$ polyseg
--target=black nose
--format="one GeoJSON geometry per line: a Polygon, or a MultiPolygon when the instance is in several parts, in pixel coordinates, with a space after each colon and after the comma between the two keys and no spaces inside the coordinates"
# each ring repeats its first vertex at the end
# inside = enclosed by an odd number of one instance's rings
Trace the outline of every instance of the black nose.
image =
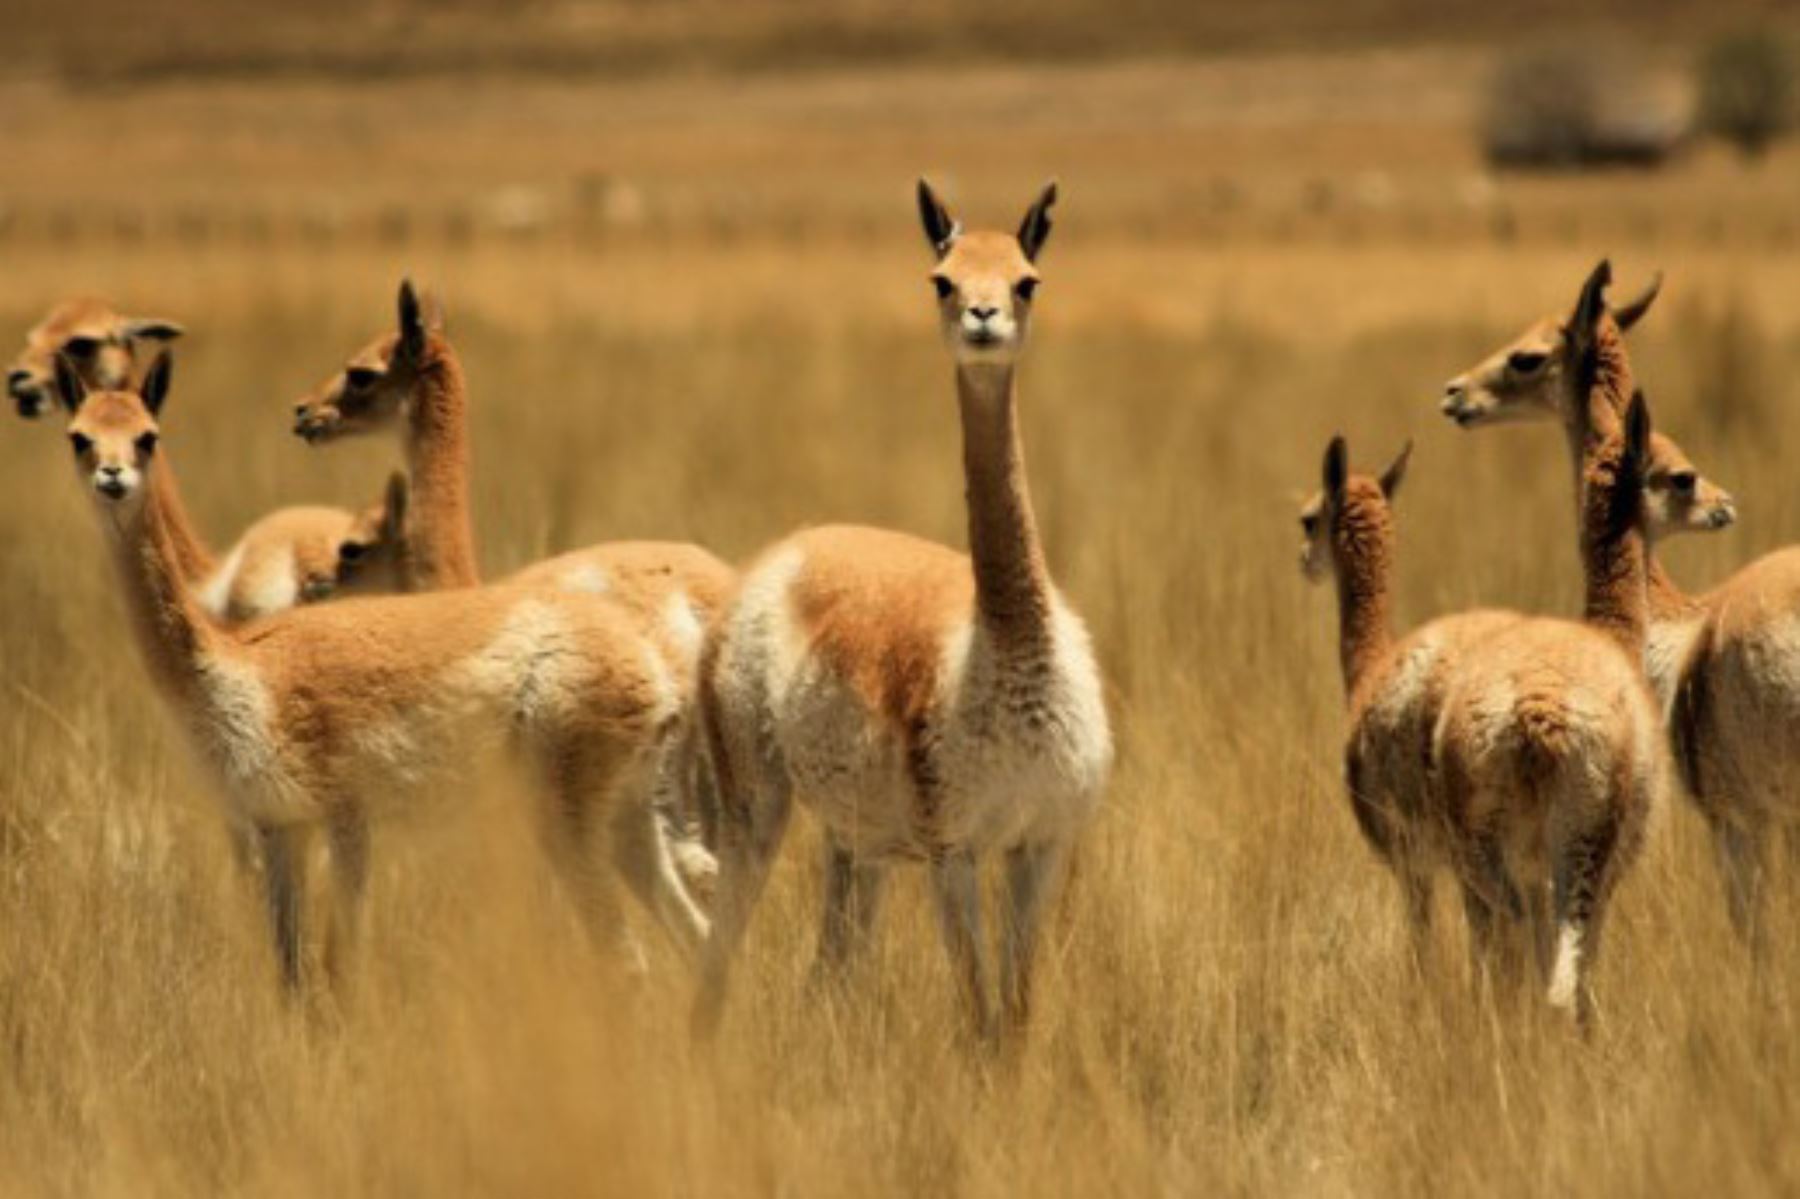
{"type": "Polygon", "coordinates": [[[968,310],[970,315],[980,322],[987,322],[999,314],[999,308],[992,306],[971,306],[968,310]]]}

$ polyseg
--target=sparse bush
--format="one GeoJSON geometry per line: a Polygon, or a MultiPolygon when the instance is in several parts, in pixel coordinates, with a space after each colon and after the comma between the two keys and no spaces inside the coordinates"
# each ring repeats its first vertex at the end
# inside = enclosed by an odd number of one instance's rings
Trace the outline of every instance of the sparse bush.
{"type": "Polygon", "coordinates": [[[1520,52],[1503,58],[1490,86],[1481,131],[1486,158],[1496,166],[1573,169],[1604,165],[1657,166],[1680,143],[1680,125],[1640,96],[1636,80],[1615,61],[1580,48],[1558,47],[1520,52]]]}
{"type": "Polygon", "coordinates": [[[1699,124],[1707,131],[1735,145],[1748,159],[1760,158],[1775,140],[1790,130],[1795,118],[1796,65],[1792,49],[1783,41],[1765,32],[1746,32],[1715,40],[1703,56],[1698,67],[1699,124]]]}

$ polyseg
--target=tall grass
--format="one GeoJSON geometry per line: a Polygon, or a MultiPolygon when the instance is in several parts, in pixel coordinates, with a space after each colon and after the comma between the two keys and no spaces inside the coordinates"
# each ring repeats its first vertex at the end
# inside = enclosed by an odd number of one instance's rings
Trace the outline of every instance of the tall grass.
{"type": "MultiPolygon", "coordinates": [[[[217,807],[143,679],[93,524],[56,427],[0,427],[0,1176],[7,1192],[54,1194],[572,1193],[649,1195],[1774,1192],[1800,1185],[1796,960],[1783,951],[1757,981],[1730,936],[1699,823],[1678,807],[1619,898],[1599,981],[1604,1025],[1591,1045],[1535,1012],[1491,1011],[1466,994],[1459,916],[1441,896],[1441,979],[1409,973],[1393,888],[1357,836],[1337,775],[1341,716],[1330,600],[1298,579],[1295,493],[1314,487],[1326,437],[1341,428],[1365,467],[1419,439],[1401,509],[1400,612],[1407,623],[1481,601],[1572,612],[1577,591],[1562,444],[1549,428],[1458,435],[1432,412],[1436,384],[1574,290],[1586,259],[1568,254],[1124,259],[1059,234],[1023,388],[1031,477],[1054,571],[1096,631],[1121,747],[1119,772],[1053,926],[1038,1027],[1017,1073],[990,1072],[961,1050],[953,988],[916,878],[903,872],[873,960],[842,996],[805,988],[819,901],[815,837],[802,819],[754,925],[719,1045],[696,1055],[685,1041],[686,976],[641,920],[653,970],[626,978],[595,957],[537,864],[505,780],[472,784],[378,830],[364,984],[336,1022],[283,1006],[252,891],[232,866],[217,807]]],[[[496,571],[554,549],[623,534],[692,537],[735,557],[808,520],[864,519],[960,543],[963,523],[953,400],[919,259],[884,243],[856,259],[797,251],[575,259],[474,252],[431,261],[474,385],[477,513],[485,565],[496,571]]],[[[374,495],[392,451],[378,442],[310,453],[286,435],[287,401],[388,320],[397,259],[158,252],[82,263],[94,284],[191,321],[164,432],[199,518],[218,540],[276,502],[374,495]]],[[[1635,345],[1659,418],[1744,505],[1743,529],[1671,548],[1678,573],[1700,582],[1800,532],[1792,468],[1800,345],[1747,296],[1779,286],[1781,267],[1674,263],[1689,306],[1653,315],[1635,345]],[[1748,353],[1754,373],[1719,374],[1748,353]]],[[[3,326],[16,329],[63,284],[67,262],[18,266],[3,326]]]]}

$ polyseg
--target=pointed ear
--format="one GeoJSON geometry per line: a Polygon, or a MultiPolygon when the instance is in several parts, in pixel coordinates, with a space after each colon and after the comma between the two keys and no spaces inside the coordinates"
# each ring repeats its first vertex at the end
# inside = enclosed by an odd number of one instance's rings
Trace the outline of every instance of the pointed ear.
{"type": "Polygon", "coordinates": [[[1605,292],[1611,281],[1610,261],[1603,259],[1596,266],[1584,284],[1570,319],[1568,330],[1571,340],[1577,347],[1584,348],[1593,344],[1596,328],[1605,308],[1605,292]]]}
{"type": "Polygon", "coordinates": [[[419,293],[423,324],[429,332],[440,335],[444,332],[446,324],[443,307],[435,292],[427,290],[419,293]]]}
{"type": "Polygon", "coordinates": [[[72,415],[79,410],[87,395],[87,388],[71,358],[60,350],[53,356],[53,374],[55,390],[65,409],[72,415]]]}
{"type": "Polygon", "coordinates": [[[403,537],[409,500],[409,480],[404,472],[397,470],[391,473],[386,487],[381,532],[384,542],[396,543],[403,537]]]}
{"type": "Polygon", "coordinates": [[[185,332],[184,327],[176,322],[160,318],[134,318],[126,321],[124,327],[125,337],[134,340],[148,340],[167,343],[182,337],[185,332]]]}
{"type": "Polygon", "coordinates": [[[1628,330],[1637,323],[1657,298],[1663,281],[1663,273],[1659,270],[1654,275],[1651,281],[1642,293],[1625,304],[1614,309],[1614,318],[1621,330],[1628,330]]]}
{"type": "Polygon", "coordinates": [[[1391,500],[1396,493],[1404,479],[1413,448],[1413,443],[1410,438],[1380,478],[1379,483],[1384,496],[1391,500]]]}
{"type": "Polygon", "coordinates": [[[418,296],[410,280],[402,279],[397,302],[399,339],[398,350],[400,356],[411,361],[416,361],[423,357],[427,332],[422,309],[418,296]]]}
{"type": "Polygon", "coordinates": [[[172,377],[172,355],[166,350],[159,353],[146,375],[140,390],[140,395],[148,411],[154,416],[159,414],[166,400],[172,377]]]}
{"type": "Polygon", "coordinates": [[[962,231],[960,226],[951,216],[945,206],[925,179],[920,177],[917,186],[917,199],[920,216],[925,235],[939,259],[946,255],[962,231]]]}
{"type": "Polygon", "coordinates": [[[1046,186],[1040,196],[1027,212],[1021,223],[1017,236],[1022,249],[1027,259],[1035,262],[1050,232],[1052,225],[1049,213],[1057,198],[1057,183],[1051,180],[1046,186]]]}
{"type": "Polygon", "coordinates": [[[1348,474],[1348,454],[1346,440],[1340,435],[1334,437],[1327,448],[1323,464],[1323,487],[1328,499],[1335,501],[1341,498],[1347,484],[1348,474]]]}

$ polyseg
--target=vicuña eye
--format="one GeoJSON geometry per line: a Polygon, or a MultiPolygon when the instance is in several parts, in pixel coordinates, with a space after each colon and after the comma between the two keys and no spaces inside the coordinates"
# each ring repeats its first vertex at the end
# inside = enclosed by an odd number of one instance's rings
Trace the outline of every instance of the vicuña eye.
{"type": "Polygon", "coordinates": [[[1547,360],[1547,355],[1543,353],[1526,351],[1515,351],[1508,356],[1508,366],[1514,371],[1520,374],[1531,374],[1541,368],[1547,360]]]}
{"type": "Polygon", "coordinates": [[[941,275],[932,275],[931,280],[939,300],[948,300],[955,294],[955,285],[947,278],[941,275]]]}
{"type": "Polygon", "coordinates": [[[69,435],[70,442],[76,454],[81,455],[88,453],[93,447],[92,439],[78,432],[69,435]]]}
{"type": "Polygon", "coordinates": [[[1015,291],[1020,300],[1029,302],[1033,299],[1039,283],[1037,278],[1026,278],[1019,281],[1015,286],[1015,291]]]}
{"type": "Polygon", "coordinates": [[[146,431],[136,438],[135,443],[137,448],[143,455],[147,456],[153,453],[158,445],[159,437],[155,431],[146,431]]]}
{"type": "Polygon", "coordinates": [[[1670,481],[1673,488],[1678,492],[1690,495],[1697,487],[1697,477],[1694,472],[1682,471],[1671,474],[1670,481]]]}
{"type": "Polygon", "coordinates": [[[348,385],[354,389],[363,389],[374,385],[381,376],[380,372],[371,367],[348,367],[345,372],[348,385]]]}
{"type": "Polygon", "coordinates": [[[1302,516],[1300,519],[1303,530],[1309,537],[1316,532],[1319,524],[1319,516],[1315,513],[1311,513],[1302,516]]]}

